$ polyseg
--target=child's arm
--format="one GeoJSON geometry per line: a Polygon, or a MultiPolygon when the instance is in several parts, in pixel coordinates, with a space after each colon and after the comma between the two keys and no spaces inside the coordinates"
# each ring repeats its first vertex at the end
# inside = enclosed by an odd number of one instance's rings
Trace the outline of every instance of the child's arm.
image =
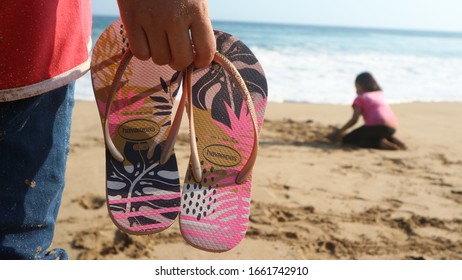
{"type": "Polygon", "coordinates": [[[216,51],[216,45],[212,27],[208,12],[208,5],[207,0],[118,0],[119,7],[121,18],[124,23],[126,29],[131,50],[136,57],[140,59],[146,60],[150,58],[157,64],[164,65],[168,64],[176,70],[183,70],[193,62],[197,68],[204,67],[210,64],[216,51]],[[193,53],[193,47],[191,43],[195,44],[193,53]]]}
{"type": "Polygon", "coordinates": [[[353,114],[351,118],[339,131],[343,134],[350,128],[355,125],[358,121],[360,117],[362,112],[361,108],[357,106],[353,106],[353,114]]]}
{"type": "Polygon", "coordinates": [[[357,106],[353,106],[353,114],[352,116],[341,128],[334,132],[332,138],[336,140],[340,140],[343,135],[345,135],[348,129],[355,125],[358,121],[361,115],[362,111],[362,109],[361,108],[357,106]]]}

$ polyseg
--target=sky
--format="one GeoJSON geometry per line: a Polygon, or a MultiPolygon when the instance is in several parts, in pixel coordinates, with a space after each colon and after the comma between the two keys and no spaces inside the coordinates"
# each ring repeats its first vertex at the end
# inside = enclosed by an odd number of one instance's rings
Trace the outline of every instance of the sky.
{"type": "MultiPolygon", "coordinates": [[[[209,0],[209,13],[212,20],[279,23],[337,26],[360,27],[438,31],[462,32],[462,0],[209,0]]],[[[118,15],[117,0],[92,0],[93,14],[98,15],[118,15]]]]}

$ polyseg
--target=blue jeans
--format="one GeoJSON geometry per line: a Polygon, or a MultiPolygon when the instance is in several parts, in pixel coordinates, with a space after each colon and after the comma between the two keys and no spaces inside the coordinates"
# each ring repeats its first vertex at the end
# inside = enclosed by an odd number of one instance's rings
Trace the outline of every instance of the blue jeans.
{"type": "Polygon", "coordinates": [[[38,96],[17,101],[0,103],[0,259],[24,259],[28,260],[43,259],[67,259],[67,253],[62,249],[49,249],[54,233],[54,229],[64,187],[66,161],[69,150],[70,127],[72,110],[74,105],[74,82],[63,87],[38,96]]]}

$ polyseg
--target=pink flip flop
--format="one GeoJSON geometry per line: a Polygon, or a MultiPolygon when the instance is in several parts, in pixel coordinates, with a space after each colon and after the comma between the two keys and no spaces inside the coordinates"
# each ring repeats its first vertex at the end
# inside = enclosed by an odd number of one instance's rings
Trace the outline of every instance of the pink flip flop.
{"type": "Polygon", "coordinates": [[[191,159],[183,188],[180,218],[180,227],[184,239],[194,247],[213,252],[221,252],[229,250],[236,246],[244,237],[248,226],[252,183],[251,178],[252,168],[256,159],[258,144],[258,136],[262,127],[267,99],[267,84],[263,69],[249,48],[236,38],[223,32],[215,31],[218,52],[211,66],[203,69],[197,69],[192,73],[186,72],[183,94],[187,94],[187,111],[189,115],[191,135],[191,159]]]}
{"type": "Polygon", "coordinates": [[[92,80],[106,142],[106,184],[109,214],[116,226],[127,233],[138,234],[147,234],[160,231],[170,226],[180,211],[180,229],[185,240],[194,247],[213,252],[224,252],[234,247],[245,237],[250,213],[251,175],[257,154],[259,133],[262,127],[264,113],[267,101],[267,85],[263,70],[258,61],[247,46],[233,36],[219,31],[215,31],[218,52],[213,64],[206,68],[193,70],[191,66],[181,74],[166,66],[158,66],[149,61],[145,62],[132,58],[121,22],[118,20],[103,33],[94,48],[92,59],[92,80]],[[177,164],[173,150],[184,106],[187,110],[190,120],[191,142],[191,161],[185,177],[181,206],[177,164]],[[170,118],[174,100],[183,77],[183,95],[173,124],[170,118]]]}
{"type": "Polygon", "coordinates": [[[91,68],[92,80],[96,101],[101,119],[106,143],[106,190],[109,215],[119,229],[132,234],[147,234],[162,231],[171,225],[178,215],[180,203],[180,186],[176,159],[173,152],[168,155],[162,164],[160,162],[161,152],[171,125],[171,114],[175,97],[178,91],[182,76],[167,66],[159,66],[150,61],[142,61],[132,57],[121,21],[118,20],[105,30],[96,43],[92,55],[91,68]]]}

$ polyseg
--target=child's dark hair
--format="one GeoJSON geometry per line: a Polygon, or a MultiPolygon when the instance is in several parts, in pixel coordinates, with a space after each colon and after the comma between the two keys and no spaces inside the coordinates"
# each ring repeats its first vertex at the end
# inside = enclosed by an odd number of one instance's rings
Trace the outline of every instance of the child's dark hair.
{"type": "Polygon", "coordinates": [[[363,72],[356,77],[355,83],[361,86],[361,89],[365,92],[380,91],[381,89],[380,87],[374,78],[371,74],[367,72],[363,72]]]}

